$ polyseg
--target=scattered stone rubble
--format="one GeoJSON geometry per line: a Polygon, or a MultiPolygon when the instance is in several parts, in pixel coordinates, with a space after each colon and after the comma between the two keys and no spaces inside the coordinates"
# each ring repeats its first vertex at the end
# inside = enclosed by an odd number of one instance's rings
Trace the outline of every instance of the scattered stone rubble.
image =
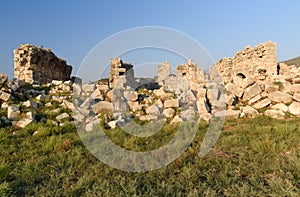
{"type": "MultiPolygon", "coordinates": [[[[70,72],[66,79],[57,78],[53,75],[49,75],[44,79],[25,76],[21,74],[15,74],[16,79],[8,80],[5,74],[0,73],[0,97],[2,114],[0,126],[7,126],[11,125],[18,128],[24,128],[32,122],[43,122],[50,124],[63,126],[67,122],[79,123],[87,131],[91,131],[100,122],[109,128],[123,127],[127,122],[134,121],[143,124],[149,122],[158,123],[162,120],[168,123],[173,124],[189,120],[196,117],[205,121],[209,121],[214,117],[224,116],[231,119],[243,117],[252,118],[262,114],[275,118],[283,118],[291,116],[300,116],[300,69],[295,66],[288,66],[282,63],[276,64],[276,44],[272,42],[267,42],[251,48],[247,47],[232,58],[224,58],[214,65],[210,71],[210,78],[206,78],[203,70],[190,60],[185,64],[177,66],[175,74],[171,74],[170,63],[164,62],[158,66],[158,76],[154,79],[135,78],[132,64],[123,62],[120,58],[111,59],[109,78],[100,80],[96,83],[82,84],[69,80],[70,72]],[[221,75],[222,83],[217,82],[216,78],[220,78],[217,73],[221,75]],[[31,84],[34,80],[41,83],[31,84]]],[[[30,54],[32,45],[21,46],[22,51],[25,47],[27,52],[20,53],[21,49],[17,50],[16,54],[30,54]]],[[[20,65],[31,65],[34,55],[27,55],[30,61],[20,65]]],[[[43,61],[49,57],[47,52],[46,57],[39,56],[43,61]]],[[[60,70],[63,74],[67,70],[60,70]]],[[[42,70],[33,70],[38,73],[42,70]]]]}

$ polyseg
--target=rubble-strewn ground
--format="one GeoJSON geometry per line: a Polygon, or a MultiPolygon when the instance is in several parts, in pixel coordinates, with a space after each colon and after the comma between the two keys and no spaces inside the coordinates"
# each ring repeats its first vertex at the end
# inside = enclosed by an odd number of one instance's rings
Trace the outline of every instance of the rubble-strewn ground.
{"type": "MultiPolygon", "coordinates": [[[[136,173],[126,172],[114,169],[98,161],[84,146],[72,123],[68,123],[62,126],[48,126],[42,123],[33,123],[17,131],[12,127],[0,129],[0,145],[1,149],[0,166],[0,196],[109,196],[174,196],[174,194],[197,196],[199,195],[220,196],[297,196],[300,191],[300,135],[299,118],[280,120],[272,119],[268,117],[260,116],[253,119],[241,119],[226,122],[224,131],[212,151],[201,160],[197,155],[201,142],[206,132],[206,123],[201,122],[196,136],[193,143],[183,155],[167,166],[155,171],[143,173],[136,173]],[[38,130],[36,135],[31,135],[38,130]]],[[[164,130],[151,138],[147,138],[147,143],[139,138],[130,136],[118,129],[107,131],[107,135],[116,143],[130,150],[154,148],[167,142],[175,132],[174,126],[167,126],[164,130]]]]}
{"type": "MultiPolygon", "coordinates": [[[[204,77],[204,73],[191,61],[177,67],[176,76],[169,73],[170,65],[165,62],[159,68],[165,79],[160,76],[156,79],[134,78],[131,64],[123,63],[119,57],[112,60],[110,79],[102,79],[95,83],[81,84],[81,79],[74,77],[65,81],[54,80],[52,76],[43,83],[32,80],[25,82],[17,78],[11,80],[4,74],[0,72],[0,142],[1,146],[0,169],[0,196],[120,196],[171,196],[175,194],[191,196],[207,195],[212,196],[297,196],[300,192],[300,77],[300,68],[293,66],[271,64],[274,72],[277,67],[277,74],[269,75],[266,69],[260,68],[257,76],[240,71],[231,76],[225,84],[210,81],[204,77]],[[94,157],[83,144],[84,135],[78,136],[77,129],[90,136],[100,125],[105,131],[107,136],[117,145],[127,150],[138,151],[149,151],[157,149],[171,141],[175,135],[179,125],[188,123],[196,118],[199,122],[198,132],[192,144],[183,155],[167,166],[155,171],[143,173],[123,172],[105,165],[94,157]],[[214,148],[203,158],[198,157],[198,152],[208,127],[208,123],[223,116],[226,120],[224,130],[214,148]],[[143,130],[149,133],[163,125],[161,130],[149,137],[139,137],[126,133],[126,129],[138,133],[143,130]],[[145,127],[135,127],[135,123],[145,127]]],[[[246,52],[237,54],[251,56],[253,50],[247,47],[246,52]]],[[[235,59],[232,63],[218,62],[233,68],[235,59]]],[[[229,70],[224,69],[223,75],[227,75],[229,70]]],[[[274,54],[271,59],[276,60],[274,54]]]]}

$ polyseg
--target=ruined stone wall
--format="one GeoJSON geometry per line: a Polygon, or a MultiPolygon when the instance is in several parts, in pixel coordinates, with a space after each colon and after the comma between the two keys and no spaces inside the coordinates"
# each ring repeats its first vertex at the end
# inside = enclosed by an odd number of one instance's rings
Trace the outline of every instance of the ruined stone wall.
{"type": "Polygon", "coordinates": [[[170,72],[170,64],[166,62],[165,61],[162,65],[158,66],[158,77],[157,81],[160,85],[165,87],[166,89],[175,91],[177,89],[184,92],[190,89],[196,89],[202,85],[204,84],[205,78],[204,74],[204,70],[200,68],[190,60],[185,64],[179,65],[176,68],[176,75],[171,75],[170,72]]]}
{"type": "Polygon", "coordinates": [[[61,80],[65,81],[70,79],[70,76],[72,71],[72,67],[66,63],[66,61],[62,59],[57,57],[50,49],[40,48],[30,44],[21,44],[19,48],[14,51],[14,77],[24,81],[28,83],[32,83],[36,81],[40,83],[47,83],[53,80],[61,80]]]}
{"type": "Polygon", "coordinates": [[[129,85],[132,83],[134,83],[134,74],[133,65],[129,63],[125,63],[119,58],[112,58],[111,61],[110,69],[109,74],[109,84],[110,88],[119,87],[121,88],[125,86],[125,85],[129,85]]]}
{"type": "Polygon", "coordinates": [[[242,77],[252,77],[256,79],[263,80],[268,76],[277,75],[277,70],[276,47],[276,43],[271,41],[267,41],[269,42],[262,43],[252,48],[250,46],[246,46],[243,50],[238,52],[231,58],[224,58],[214,65],[211,74],[212,79],[217,75],[216,71],[219,71],[219,73],[223,78],[224,82],[228,82],[232,81],[234,77],[238,75],[242,77]]]}
{"type": "Polygon", "coordinates": [[[184,77],[190,82],[200,84],[200,83],[204,83],[204,70],[199,68],[198,65],[195,64],[191,61],[193,60],[189,60],[187,64],[183,64],[176,67],[176,76],[179,77],[184,77]]]}
{"type": "Polygon", "coordinates": [[[163,65],[159,65],[158,68],[157,77],[157,81],[159,85],[164,85],[166,78],[167,80],[171,73],[170,66],[170,64],[166,61],[161,64],[163,65]]]}

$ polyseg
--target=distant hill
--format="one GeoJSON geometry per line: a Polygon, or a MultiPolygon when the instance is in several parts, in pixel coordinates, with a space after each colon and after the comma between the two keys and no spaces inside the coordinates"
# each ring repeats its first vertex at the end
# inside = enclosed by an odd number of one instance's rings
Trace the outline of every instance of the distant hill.
{"type": "Polygon", "coordinates": [[[289,60],[282,61],[282,62],[287,64],[288,65],[295,65],[299,67],[300,67],[300,56],[289,60]]]}

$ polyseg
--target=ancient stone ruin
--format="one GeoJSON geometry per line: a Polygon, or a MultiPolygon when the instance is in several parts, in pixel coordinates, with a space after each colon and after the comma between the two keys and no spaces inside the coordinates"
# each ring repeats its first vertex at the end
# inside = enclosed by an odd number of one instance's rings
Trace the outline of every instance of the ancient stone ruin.
{"type": "Polygon", "coordinates": [[[169,90],[175,91],[177,89],[181,91],[186,91],[190,89],[197,89],[197,87],[195,88],[193,87],[197,86],[199,87],[204,84],[204,70],[200,68],[190,60],[185,64],[179,65],[176,68],[176,75],[172,75],[170,69],[170,64],[167,62],[163,62],[162,65],[159,65],[157,75],[158,73],[157,80],[158,84],[164,87],[169,90]]]}
{"type": "Polygon", "coordinates": [[[14,77],[24,81],[31,84],[35,82],[43,83],[47,83],[53,80],[60,80],[64,81],[69,80],[72,71],[72,67],[66,63],[66,61],[62,59],[57,57],[50,49],[43,48],[39,48],[30,44],[21,44],[19,48],[14,51],[14,77]]]}
{"type": "Polygon", "coordinates": [[[133,65],[129,63],[125,63],[119,58],[112,58],[111,61],[109,75],[109,84],[110,88],[117,88],[117,87],[121,88],[127,86],[125,85],[129,85],[134,82],[134,74],[133,65]]]}
{"type": "Polygon", "coordinates": [[[222,59],[212,67],[210,74],[213,79],[217,74],[216,69],[222,77],[224,82],[228,82],[232,80],[236,76],[244,78],[250,76],[255,78],[253,79],[262,80],[266,78],[266,77],[279,74],[279,68],[277,67],[276,52],[276,43],[269,41],[270,42],[263,43],[253,47],[247,46],[243,50],[238,52],[231,58],[224,58],[222,59]]]}
{"type": "MultiPolygon", "coordinates": [[[[100,80],[96,83],[81,84],[66,80],[70,78],[71,67],[66,65],[65,61],[58,58],[48,49],[38,48],[31,45],[22,45],[15,52],[15,79],[9,81],[6,75],[0,73],[0,99],[2,108],[7,108],[7,116],[1,119],[4,126],[12,124],[18,127],[23,127],[34,121],[48,121],[39,114],[33,114],[44,109],[51,108],[52,103],[57,103],[63,108],[73,111],[73,121],[79,121],[87,131],[91,131],[96,124],[100,121],[110,128],[114,128],[125,125],[133,119],[142,121],[142,124],[149,122],[156,123],[163,120],[171,124],[189,120],[195,117],[208,122],[216,117],[235,118],[247,117],[252,118],[262,114],[274,118],[284,118],[288,116],[300,116],[300,67],[292,66],[276,62],[276,44],[270,41],[258,45],[252,48],[248,47],[238,53],[232,58],[223,58],[211,68],[209,77],[205,76],[204,70],[190,60],[186,64],[178,65],[175,74],[171,74],[171,65],[165,61],[158,68],[157,77],[153,79],[135,77],[132,64],[123,62],[119,57],[111,59],[109,78],[100,80]],[[38,81],[42,84],[33,84],[31,89],[23,85],[22,80],[29,83],[38,81]],[[42,108],[33,112],[30,108],[42,108]],[[26,106],[20,108],[20,104],[26,106]],[[36,120],[33,115],[37,115],[36,120]]],[[[58,114],[53,121],[62,126],[65,120],[72,119],[67,113],[60,114],[57,108],[48,113],[58,114]]]]}

